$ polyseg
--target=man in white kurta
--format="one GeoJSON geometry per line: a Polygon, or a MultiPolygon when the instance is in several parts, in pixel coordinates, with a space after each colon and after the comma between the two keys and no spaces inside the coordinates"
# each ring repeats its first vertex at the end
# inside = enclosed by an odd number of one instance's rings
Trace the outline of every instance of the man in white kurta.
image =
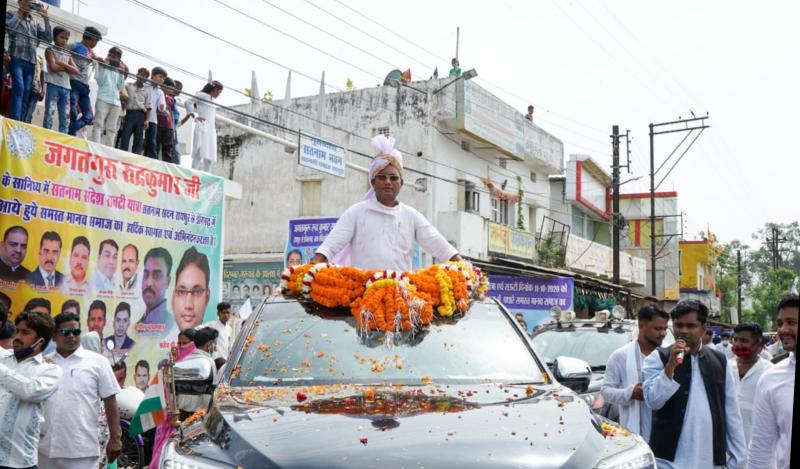
{"type": "Polygon", "coordinates": [[[739,378],[736,383],[738,398],[742,418],[745,441],[748,445],[753,432],[752,421],[752,413],[756,387],[761,376],[765,371],[773,366],[771,362],[759,356],[762,349],[762,331],[760,325],[753,323],[741,323],[736,326],[731,344],[731,348],[735,356],[733,359],[729,359],[728,366],[732,368],[735,375],[739,378]]]}
{"type": "Polygon", "coordinates": [[[666,335],[669,315],[655,305],[645,305],[638,313],[638,336],[635,340],[621,347],[612,353],[608,360],[601,391],[604,401],[619,406],[620,423],[632,432],[640,435],[647,441],[650,437],[652,411],[644,402],[641,373],[644,359],[652,353],[663,341],[666,335]]]}
{"type": "Polygon", "coordinates": [[[418,243],[424,250],[440,261],[459,260],[458,252],[421,213],[397,200],[403,181],[402,155],[393,148],[394,140],[378,134],[372,141],[378,153],[370,165],[370,179],[372,187],[363,200],[347,209],[323,243],[317,250],[312,262],[323,262],[331,259],[334,263],[350,265],[361,269],[392,270],[403,272],[411,271],[414,243],[418,243]]]}
{"type": "MultiPolygon", "coordinates": [[[[712,431],[711,411],[704,383],[704,378],[700,370],[699,359],[691,360],[692,374],[690,392],[674,462],[657,458],[658,469],[714,468],[711,439],[712,431]]],[[[725,385],[725,425],[729,468],[735,468],[745,460],[747,448],[744,439],[735,383],[738,378],[728,366],[725,385]]],[[[658,353],[653,353],[645,359],[643,371],[645,402],[653,409],[660,409],[680,388],[679,384],[664,373],[664,366],[658,353]]],[[[659,432],[656,427],[653,432],[659,432]]]]}
{"type": "Polygon", "coordinates": [[[789,357],[780,361],[764,373],[758,383],[754,399],[753,422],[754,431],[750,442],[747,469],[760,469],[772,466],[781,469],[790,469],[793,413],[796,369],[796,348],[798,316],[800,312],[800,298],[796,295],[791,295],[781,301],[778,308],[778,336],[784,349],[789,352],[789,357]]]}

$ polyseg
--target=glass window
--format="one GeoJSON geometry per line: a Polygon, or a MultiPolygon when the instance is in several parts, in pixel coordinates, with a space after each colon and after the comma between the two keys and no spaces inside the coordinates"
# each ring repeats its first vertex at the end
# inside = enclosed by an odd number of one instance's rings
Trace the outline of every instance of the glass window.
{"type": "Polygon", "coordinates": [[[346,310],[330,310],[294,301],[276,301],[264,304],[257,324],[250,335],[251,341],[240,357],[238,375],[232,379],[231,386],[272,386],[391,383],[398,385],[419,385],[427,377],[439,383],[482,383],[488,381],[515,383],[544,382],[542,372],[530,349],[507,315],[493,302],[474,302],[465,316],[457,319],[435,319],[431,325],[412,332],[391,333],[357,330],[354,317],[346,310]]]}
{"type": "Polygon", "coordinates": [[[633,333],[623,328],[599,329],[593,325],[584,327],[579,326],[548,330],[535,335],[532,340],[536,351],[546,363],[550,364],[559,356],[568,356],[584,360],[595,370],[605,369],[607,361],[612,352],[634,339],[633,333]]]}

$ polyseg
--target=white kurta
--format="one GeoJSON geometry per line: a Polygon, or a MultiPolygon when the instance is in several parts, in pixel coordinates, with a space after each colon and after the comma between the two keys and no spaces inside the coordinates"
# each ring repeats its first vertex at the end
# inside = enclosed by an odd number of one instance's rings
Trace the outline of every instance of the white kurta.
{"type": "Polygon", "coordinates": [[[751,437],[747,467],[749,469],[760,469],[770,467],[771,463],[777,463],[778,469],[789,469],[790,465],[795,377],[796,373],[796,356],[793,351],[789,357],[781,361],[763,373],[756,390],[755,403],[753,414],[753,426],[758,429],[751,437]]]}
{"type": "Polygon", "coordinates": [[[634,340],[613,352],[608,360],[601,389],[601,393],[605,401],[619,406],[620,418],[620,423],[631,431],[640,435],[647,441],[650,436],[652,410],[646,406],[644,402],[630,399],[636,384],[642,382],[641,371],[645,357],[641,351],[638,341],[634,340]]]}
{"type": "MultiPolygon", "coordinates": [[[[757,362],[753,365],[741,379],[737,380],[737,395],[741,412],[745,438],[745,442],[749,444],[752,434],[752,414],[755,403],[754,399],[757,385],[760,378],[764,372],[773,366],[769,361],[759,358],[757,362]]],[[[739,373],[737,359],[728,361],[728,365],[733,368],[734,375],[738,377],[739,373]]]]}
{"type": "MultiPolygon", "coordinates": [[[[681,469],[686,468],[707,469],[714,468],[712,440],[713,427],[710,407],[698,358],[691,359],[692,375],[689,396],[674,461],[657,458],[657,468],[681,469]]],[[[727,466],[734,469],[745,460],[747,452],[736,390],[737,376],[729,366],[726,370],[725,395],[725,429],[728,457],[727,466]]],[[[661,409],[665,404],[680,388],[680,384],[666,375],[664,371],[664,366],[658,353],[653,353],[645,359],[643,370],[645,403],[654,410],[661,409]]]]}
{"type": "Polygon", "coordinates": [[[185,101],[185,109],[187,113],[191,113],[196,112],[197,116],[205,119],[204,122],[194,118],[194,123],[192,153],[192,160],[206,160],[212,162],[217,161],[217,136],[215,122],[216,109],[210,102],[212,99],[210,95],[201,91],[194,96],[200,99],[190,98],[185,101]]]}
{"type": "Polygon", "coordinates": [[[414,243],[416,242],[427,252],[440,261],[447,261],[458,252],[421,213],[401,202],[394,207],[386,207],[373,197],[349,207],[339,219],[334,228],[317,251],[331,260],[349,244],[352,266],[363,269],[386,270],[384,269],[406,272],[412,269],[414,243]]]}

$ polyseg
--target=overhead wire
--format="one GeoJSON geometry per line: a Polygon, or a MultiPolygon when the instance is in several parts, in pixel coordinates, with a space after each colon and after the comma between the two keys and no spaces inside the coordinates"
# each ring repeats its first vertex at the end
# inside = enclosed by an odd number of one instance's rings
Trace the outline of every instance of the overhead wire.
{"type": "MultiPolygon", "coordinates": [[[[215,38],[227,44],[234,44],[225,39],[207,32],[182,20],[180,20],[168,14],[141,2],[138,0],[125,0],[141,6],[149,10],[179,23],[200,31],[215,38]]],[[[346,130],[331,125],[327,123],[311,117],[303,115],[304,117],[312,119],[324,125],[336,128],[336,130],[342,131],[354,136],[368,140],[372,137],[365,137],[346,130]]],[[[569,141],[567,142],[579,148],[603,154],[608,154],[602,150],[592,149],[569,141]]],[[[423,158],[433,163],[445,166],[444,164],[435,160],[423,158]]],[[[252,18],[252,16],[239,10],[235,10],[240,14],[252,18]]],[[[267,104],[285,109],[289,109],[275,104],[267,101],[267,104]]],[[[487,107],[475,102],[475,105],[486,108],[487,107]]],[[[244,49],[242,46],[234,45],[240,49],[244,49]]],[[[405,151],[399,149],[405,153],[412,153],[405,151]]]]}
{"type": "MultiPolygon", "coordinates": [[[[203,102],[247,120],[272,127],[297,136],[303,129],[296,130],[235,108],[182,92],[184,94],[191,96],[193,100],[203,102]]],[[[465,182],[456,181],[434,174],[407,166],[406,171],[466,188],[465,182]]],[[[104,41],[116,46],[126,51],[139,55],[139,51],[134,50],[123,44],[104,36],[104,41]]],[[[153,60],[171,69],[177,69],[195,76],[199,76],[192,72],[185,71],[168,63],[150,56],[145,58],[153,60]]],[[[342,147],[349,153],[372,160],[375,156],[346,147],[342,147]]],[[[482,180],[480,176],[468,173],[460,169],[431,159],[431,162],[437,163],[450,169],[455,170],[482,180]]],[[[474,186],[471,190],[491,196],[491,190],[474,186]]],[[[570,213],[554,209],[548,208],[550,212],[570,215],[570,213]]],[[[69,25],[52,19],[51,23],[62,26],[69,25]]],[[[148,78],[143,80],[154,85],[162,86],[148,78]]],[[[104,63],[98,59],[89,59],[98,65],[104,63]]],[[[134,73],[124,72],[127,77],[137,77],[134,73]]],[[[33,38],[35,37],[21,33],[15,33],[33,38]]]]}

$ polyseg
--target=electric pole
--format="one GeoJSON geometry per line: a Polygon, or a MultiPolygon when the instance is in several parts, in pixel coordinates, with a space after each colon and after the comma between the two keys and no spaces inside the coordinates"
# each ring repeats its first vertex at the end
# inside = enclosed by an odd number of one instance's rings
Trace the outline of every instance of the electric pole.
{"type": "Polygon", "coordinates": [[[619,160],[619,144],[620,138],[618,125],[612,125],[612,153],[613,157],[612,164],[612,226],[613,252],[613,283],[618,285],[620,281],[620,244],[619,233],[620,229],[619,216],[620,169],[619,160]]]}
{"type": "Polygon", "coordinates": [[[736,323],[740,322],[742,317],[742,283],[741,260],[741,250],[737,249],[737,319],[736,323]]]}
{"type": "Polygon", "coordinates": [[[704,131],[709,125],[705,125],[705,120],[709,118],[708,114],[703,117],[694,117],[690,119],[681,119],[679,115],[679,120],[654,124],[649,123],[650,151],[650,230],[651,252],[651,294],[655,297],[657,293],[656,282],[657,273],[656,232],[655,197],[656,189],[661,185],[704,131]],[[654,136],[677,132],[688,132],[659,167],[655,168],[654,136]],[[681,146],[695,131],[699,131],[666,173],[658,183],[655,182],[655,176],[672,157],[681,146]],[[656,132],[656,128],[664,128],[656,132]]]}
{"type": "Polygon", "coordinates": [[[781,245],[787,241],[786,237],[781,237],[780,231],[775,225],[771,229],[772,237],[766,237],[765,243],[770,250],[772,257],[772,266],[774,271],[782,267],[782,253],[787,251],[786,249],[782,249],[781,245]]]}

